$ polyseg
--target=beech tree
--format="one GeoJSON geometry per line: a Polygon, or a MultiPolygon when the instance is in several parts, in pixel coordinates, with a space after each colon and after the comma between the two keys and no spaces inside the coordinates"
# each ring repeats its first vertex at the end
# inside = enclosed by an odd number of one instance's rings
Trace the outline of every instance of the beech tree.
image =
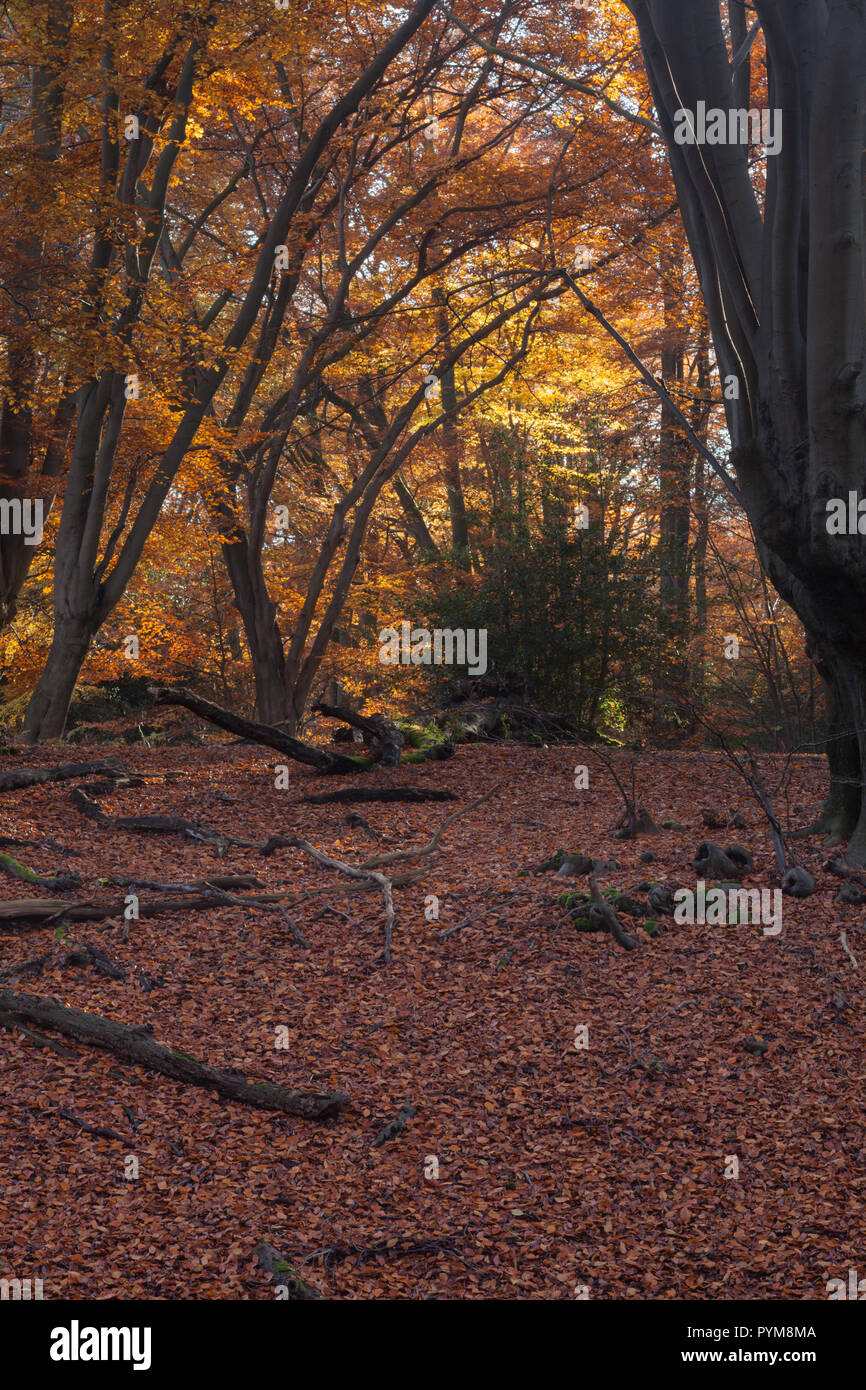
{"type": "MultiPolygon", "coordinates": [[[[50,653],[25,717],[24,736],[30,740],[62,735],[72,693],[92,638],[122,597],[180,469],[247,342],[266,342],[273,303],[289,296],[293,267],[278,262],[279,251],[315,196],[323,160],[333,139],[378,85],[434,7],[436,0],[420,0],[402,17],[389,17],[371,55],[353,53],[337,80],[323,80],[324,99],[308,130],[300,121],[297,158],[286,168],[279,198],[258,234],[246,240],[246,263],[236,268],[240,286],[219,292],[196,319],[194,334],[165,311],[151,275],[164,241],[170,202],[202,87],[266,37],[254,9],[241,3],[229,12],[206,0],[178,12],[174,5],[157,5],[142,34],[128,23],[123,7],[107,0],[96,44],[90,16],[69,5],[38,4],[23,15],[17,62],[30,76],[31,111],[21,108],[18,191],[34,184],[33,166],[59,165],[54,192],[74,190],[90,225],[61,224],[70,238],[66,256],[57,253],[58,226],[47,236],[32,213],[14,250],[12,310],[7,315],[10,363],[2,406],[3,479],[13,493],[31,471],[40,439],[33,405],[39,400],[58,426],[47,434],[45,475],[57,476],[55,436],[70,434],[69,459],[55,550],[55,625],[50,653]],[[119,520],[107,535],[108,502],[117,483],[140,324],[156,298],[155,318],[165,342],[179,335],[181,346],[167,435],[152,458],[128,465],[119,520]],[[53,338],[32,325],[49,307],[40,297],[46,261],[70,264],[53,290],[66,289],[76,308],[53,338]],[[119,65],[131,45],[144,76],[131,82],[119,65]],[[231,302],[236,310],[214,343],[202,338],[231,302]],[[80,66],[73,121],[66,75],[75,72],[74,59],[80,66]],[[277,268],[277,294],[268,295],[277,268]]],[[[8,616],[28,565],[19,537],[4,537],[1,602],[8,616]]],[[[278,52],[309,51],[302,6],[282,30],[279,12],[267,14],[267,40],[278,52]]],[[[191,232],[196,236],[249,170],[245,158],[224,187],[202,190],[191,232]]],[[[242,420],[262,378],[256,363],[246,364],[238,393],[242,420]]]]}
{"type": "Polygon", "coordinates": [[[744,5],[735,0],[722,7],[717,0],[625,0],[638,26],[643,58],[693,258],[705,300],[720,374],[732,386],[724,395],[731,445],[729,484],[749,516],[767,574],[805,626],[818,667],[831,689],[834,711],[828,754],[832,784],[822,817],[815,827],[836,841],[850,837],[849,860],[866,863],[866,555],[862,533],[830,534],[827,501],[865,492],[866,477],[866,300],[864,296],[864,114],[866,110],[866,4],[861,0],[755,0],[756,22],[747,33],[744,5]],[[782,113],[781,149],[756,164],[754,147],[746,143],[677,143],[678,111],[696,112],[698,103],[723,112],[759,107],[782,113]],[[767,81],[749,60],[749,49],[762,33],[767,81]]]}

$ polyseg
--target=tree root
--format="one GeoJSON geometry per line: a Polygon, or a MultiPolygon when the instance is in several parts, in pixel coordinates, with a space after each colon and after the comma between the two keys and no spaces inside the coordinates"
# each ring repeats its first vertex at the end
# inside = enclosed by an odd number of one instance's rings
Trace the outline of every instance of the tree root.
{"type": "Polygon", "coordinates": [[[595,874],[589,876],[590,891],[596,911],[607,927],[617,944],[627,950],[633,950],[637,944],[636,938],[623,931],[615,912],[605,900],[598,887],[595,874]]]}

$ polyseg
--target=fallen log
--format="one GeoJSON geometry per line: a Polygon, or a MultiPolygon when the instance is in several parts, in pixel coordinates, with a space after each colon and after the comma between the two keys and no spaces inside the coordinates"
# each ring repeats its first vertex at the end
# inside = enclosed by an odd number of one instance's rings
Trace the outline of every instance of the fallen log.
{"type": "Polygon", "coordinates": [[[64,1006],[54,999],[3,990],[0,994],[0,1013],[77,1039],[177,1081],[210,1089],[227,1098],[262,1110],[277,1111],[307,1119],[325,1119],[337,1114],[351,1102],[344,1091],[316,1092],[290,1089],[268,1082],[249,1083],[244,1078],[214,1069],[181,1052],[153,1041],[151,1025],[131,1027],[92,1013],[64,1006]]]}
{"type": "Polygon", "coordinates": [[[109,817],[98,804],[80,786],[71,792],[70,799],[81,813],[106,828],[148,833],[181,834],[191,839],[213,845],[220,851],[230,844],[245,848],[258,848],[257,842],[237,838],[195,822],[191,822],[179,817],[152,815],[109,817]]]}
{"type": "Polygon", "coordinates": [[[414,763],[446,758],[453,755],[453,747],[445,742],[426,749],[402,752],[403,733],[383,719],[377,726],[378,747],[367,756],[352,757],[319,748],[287,735],[273,726],[259,724],[239,716],[195,695],[183,688],[153,687],[155,703],[181,705],[200,717],[248,741],[273,748],[287,757],[312,767],[324,774],[356,774],[373,766],[378,762],[386,766],[397,766],[401,761],[414,763]]]}
{"type": "Polygon", "coordinates": [[[81,877],[73,872],[63,872],[59,874],[50,876],[43,876],[32,870],[10,855],[0,852],[0,869],[20,880],[55,892],[69,891],[81,887],[81,877]]]}
{"type": "Polygon", "coordinates": [[[67,780],[94,773],[99,773],[124,777],[131,776],[126,771],[110,761],[100,760],[94,762],[62,765],[52,768],[32,769],[0,773],[0,791],[18,790],[56,781],[67,780]]]}
{"type": "MultiPolygon", "coordinates": [[[[110,917],[123,916],[126,906],[125,898],[98,902],[91,900],[84,902],[51,898],[28,898],[0,901],[0,920],[34,919],[35,923],[61,917],[73,921],[98,921],[110,917]]],[[[181,897],[169,896],[151,899],[139,899],[138,914],[140,918],[152,917],[192,910],[206,910],[228,905],[229,895],[219,890],[181,897]]],[[[283,893],[262,893],[233,898],[230,905],[252,906],[282,902],[287,895],[283,893]]]]}
{"type": "Polygon", "coordinates": [[[366,765],[367,760],[350,758],[340,754],[318,749],[283,733],[275,727],[256,723],[239,716],[195,695],[183,688],[152,687],[156,704],[181,705],[206,721],[250,741],[274,748],[288,757],[323,772],[356,773],[366,765]]]}
{"type": "Polygon", "coordinates": [[[338,791],[320,793],[302,798],[305,804],[349,803],[358,802],[395,802],[416,803],[458,800],[453,792],[440,789],[425,789],[406,787],[376,788],[345,788],[338,791]]]}
{"type": "Polygon", "coordinates": [[[385,767],[398,767],[405,740],[403,732],[382,714],[378,713],[371,716],[364,716],[344,706],[336,706],[319,702],[313,706],[313,711],[323,714],[327,718],[339,720],[363,732],[369,745],[371,757],[385,767]]]}

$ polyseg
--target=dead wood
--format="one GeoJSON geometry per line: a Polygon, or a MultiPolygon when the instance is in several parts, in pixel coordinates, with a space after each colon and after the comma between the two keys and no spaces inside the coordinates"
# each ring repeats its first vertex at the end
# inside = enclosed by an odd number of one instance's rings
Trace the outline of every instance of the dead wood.
{"type": "MultiPolygon", "coordinates": [[[[76,902],[63,899],[28,898],[0,902],[0,920],[14,921],[31,919],[34,925],[60,918],[72,921],[98,921],[106,918],[123,916],[127,905],[124,899],[76,902]]],[[[141,918],[161,916],[194,910],[205,910],[225,906],[230,898],[231,905],[260,907],[264,904],[281,904],[285,898],[285,893],[265,893],[236,897],[213,890],[204,893],[182,897],[171,897],[138,900],[138,913],[141,918]]]]}
{"type": "Polygon", "coordinates": [[[183,706],[204,720],[250,741],[274,748],[291,759],[310,766],[324,773],[358,773],[359,762],[341,754],[321,750],[283,733],[275,727],[256,723],[241,717],[193,694],[185,688],[153,687],[155,703],[183,706]]]}
{"type": "Polygon", "coordinates": [[[44,876],[28,868],[12,856],[0,852],[0,868],[11,876],[25,882],[56,892],[69,891],[81,887],[81,879],[79,875],[73,872],[62,872],[56,875],[44,876]]]}
{"type": "Polygon", "coordinates": [[[97,973],[105,977],[126,982],[128,975],[127,971],[118,963],[112,960],[96,947],[89,945],[83,946],[74,946],[65,953],[59,963],[62,966],[75,966],[93,969],[97,973]]]}
{"type": "Polygon", "coordinates": [[[0,994],[0,1013],[67,1035],[185,1084],[209,1088],[228,1099],[266,1110],[273,1110],[308,1119],[324,1119],[337,1114],[350,1103],[349,1095],[339,1090],[323,1093],[290,1089],[267,1082],[249,1083],[244,1078],[214,1069],[181,1052],[153,1041],[150,1025],[130,1027],[93,1013],[66,1007],[54,999],[3,990],[0,994]]]}
{"type": "Polygon", "coordinates": [[[319,702],[313,706],[313,711],[323,714],[327,718],[338,720],[362,731],[369,746],[370,754],[374,761],[380,761],[383,767],[398,767],[405,742],[405,735],[395,724],[380,713],[369,716],[364,716],[344,706],[336,706],[319,702]]]}
{"type": "Polygon", "coordinates": [[[409,1120],[417,1114],[417,1108],[407,1099],[393,1120],[385,1124],[374,1139],[372,1147],[379,1147],[402,1133],[405,1129],[409,1120]]]}
{"type": "Polygon", "coordinates": [[[117,1131],[105,1126],[95,1125],[79,1116],[75,1112],[55,1104],[48,1113],[56,1115],[70,1122],[83,1131],[99,1137],[120,1142],[126,1145],[130,1144],[130,1137],[121,1134],[117,1131]]]}
{"type": "Polygon", "coordinates": [[[127,888],[131,891],[152,890],[169,893],[176,892],[196,892],[215,888],[224,890],[243,889],[261,889],[265,886],[252,875],[231,875],[211,876],[205,879],[193,880],[187,883],[167,882],[135,878],[131,876],[109,875],[105,881],[127,888]]]}
{"type": "Polygon", "coordinates": [[[16,1016],[0,1011],[0,1028],[14,1030],[26,1037],[37,1046],[51,1050],[65,1058],[69,1058],[73,1056],[72,1052],[54,1039],[45,1036],[29,1028],[16,1016]]]}
{"type": "Polygon", "coordinates": [[[311,1301],[325,1299],[325,1295],[307,1283],[293,1270],[275,1247],[263,1241],[257,1246],[256,1257],[262,1269],[269,1274],[271,1286],[280,1291],[285,1290],[285,1301],[311,1301]]]}
{"type": "Polygon", "coordinates": [[[605,900],[598,887],[595,874],[591,874],[589,878],[590,890],[596,912],[605,924],[617,943],[625,949],[630,950],[635,948],[637,944],[636,938],[624,932],[615,912],[605,900]]]}
{"type": "Polygon", "coordinates": [[[453,812],[445,819],[426,845],[415,849],[393,851],[366,861],[360,866],[364,871],[409,859],[421,858],[435,853],[446,829],[458,819],[489,799],[500,789],[501,784],[497,784],[483,795],[467,805],[453,812]]]}
{"type": "Polygon", "coordinates": [[[466,927],[474,924],[510,905],[516,900],[531,897],[531,892],[524,891],[513,891],[507,898],[484,909],[479,910],[451,927],[437,933],[437,939],[444,940],[466,927]]]}
{"type": "Polygon", "coordinates": [[[345,817],[345,821],[351,828],[360,830],[369,838],[376,842],[380,840],[380,834],[370,826],[369,822],[357,812],[350,812],[345,817]]]}
{"type": "Polygon", "coordinates": [[[210,844],[223,851],[228,844],[246,848],[258,848],[257,842],[237,838],[198,823],[176,817],[155,815],[109,817],[102,809],[82,788],[74,788],[70,795],[71,801],[82,814],[106,828],[146,833],[181,834],[188,838],[210,844]]]}
{"type": "Polygon", "coordinates": [[[300,848],[317,862],[334,871],[355,879],[364,880],[377,885],[381,889],[385,911],[383,958],[385,963],[390,962],[395,918],[392,891],[393,883],[387,876],[362,867],[355,867],[325,855],[301,837],[292,837],[281,840],[281,846],[300,848]]]}
{"type": "Polygon", "coordinates": [[[303,798],[304,802],[310,804],[346,803],[357,802],[395,802],[418,803],[437,801],[452,801],[458,799],[453,792],[440,789],[425,789],[406,787],[376,788],[357,788],[321,793],[303,798]]]}
{"type": "Polygon", "coordinates": [[[126,770],[107,760],[100,760],[86,763],[60,765],[54,768],[40,768],[0,773],[0,791],[21,790],[37,785],[76,778],[94,773],[102,773],[121,776],[129,776],[126,770]]]}

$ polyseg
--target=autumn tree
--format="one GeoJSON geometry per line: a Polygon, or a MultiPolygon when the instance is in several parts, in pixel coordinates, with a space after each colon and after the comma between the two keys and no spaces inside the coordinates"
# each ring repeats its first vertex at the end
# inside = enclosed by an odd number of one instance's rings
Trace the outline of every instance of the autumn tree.
{"type": "MultiPolygon", "coordinates": [[[[55,625],[51,651],[27,712],[24,734],[31,739],[62,734],[72,690],[93,636],[122,597],[181,466],[249,339],[267,335],[268,289],[288,235],[317,190],[320,165],[335,134],[362,105],[433,8],[435,0],[419,0],[401,23],[391,15],[374,43],[360,46],[351,30],[344,37],[345,65],[334,82],[331,68],[323,85],[328,97],[303,134],[297,158],[287,167],[279,199],[234,266],[235,279],[200,308],[193,328],[172,301],[170,267],[165,282],[152,276],[165,233],[174,189],[183,173],[198,114],[225,98],[237,68],[261,67],[257,48],[270,45],[279,52],[316,47],[314,15],[263,11],[253,4],[219,7],[210,0],[187,6],[155,5],[145,18],[110,0],[98,22],[88,6],[62,7],[63,23],[58,25],[50,4],[35,6],[9,42],[34,96],[20,103],[16,127],[21,155],[12,175],[19,191],[33,181],[33,160],[58,165],[52,192],[75,191],[73,219],[68,196],[56,197],[60,217],[40,232],[36,215],[15,249],[13,268],[25,293],[27,315],[8,314],[9,357],[6,399],[7,482],[20,491],[40,433],[53,446],[50,422],[59,418],[70,431],[69,458],[55,552],[55,625]],[[124,449],[127,407],[141,360],[168,378],[161,439],[137,457],[124,449]],[[43,268],[64,242],[63,273],[54,277],[50,301],[38,299],[48,280],[43,268]],[[122,501],[115,525],[106,532],[109,501],[119,482],[122,501]],[[175,339],[181,348],[162,361],[159,347],[175,339]],[[37,422],[32,408],[39,385],[44,419],[37,422]],[[46,333],[43,321],[53,310],[61,320],[46,333]]],[[[200,188],[199,206],[189,231],[196,237],[247,171],[246,154],[221,188],[200,188]]],[[[255,365],[241,365],[243,399],[248,404],[260,379],[255,365]]],[[[6,612],[20,583],[19,546],[13,546],[6,612]]],[[[277,297],[287,295],[293,267],[281,268],[277,297]]]]}

